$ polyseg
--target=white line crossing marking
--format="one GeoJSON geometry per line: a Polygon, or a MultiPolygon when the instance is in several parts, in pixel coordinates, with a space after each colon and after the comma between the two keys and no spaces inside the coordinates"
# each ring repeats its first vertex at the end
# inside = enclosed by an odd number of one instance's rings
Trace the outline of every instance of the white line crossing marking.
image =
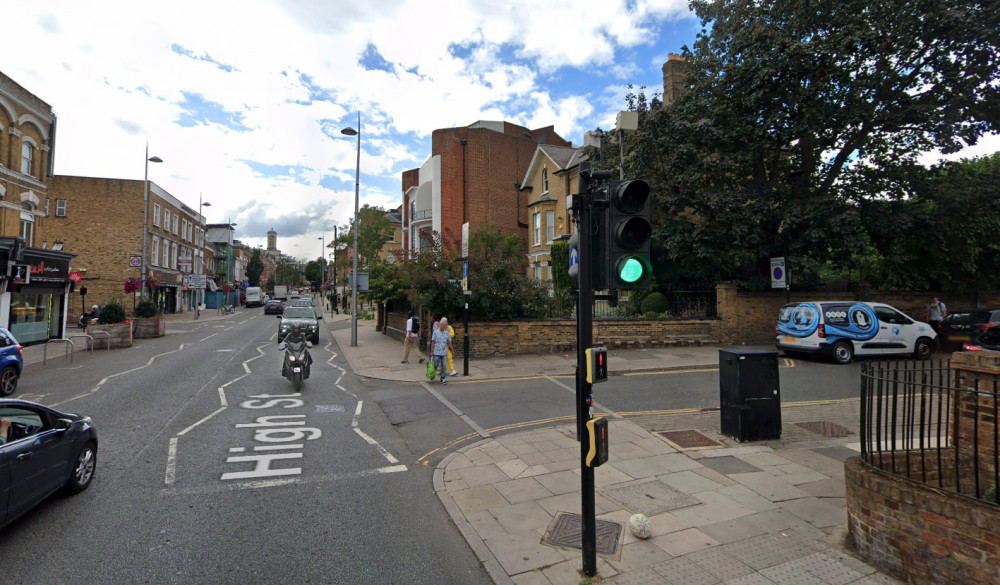
{"type": "Polygon", "coordinates": [[[176,469],[177,438],[175,437],[170,439],[168,450],[167,465],[165,475],[165,482],[167,485],[171,484],[175,481],[176,469]]]}

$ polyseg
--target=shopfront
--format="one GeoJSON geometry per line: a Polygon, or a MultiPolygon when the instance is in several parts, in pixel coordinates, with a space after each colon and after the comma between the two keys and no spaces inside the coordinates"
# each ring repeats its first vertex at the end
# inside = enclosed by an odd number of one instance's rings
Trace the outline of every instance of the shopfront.
{"type": "Polygon", "coordinates": [[[16,260],[11,272],[8,327],[16,339],[22,344],[42,343],[50,339],[63,338],[66,324],[67,299],[70,288],[69,272],[71,259],[76,256],[62,252],[27,248],[23,254],[22,260],[16,260]]]}
{"type": "Polygon", "coordinates": [[[181,298],[182,279],[180,272],[154,270],[150,272],[158,285],[151,296],[163,313],[173,313],[180,312],[184,310],[183,302],[181,298]]]}

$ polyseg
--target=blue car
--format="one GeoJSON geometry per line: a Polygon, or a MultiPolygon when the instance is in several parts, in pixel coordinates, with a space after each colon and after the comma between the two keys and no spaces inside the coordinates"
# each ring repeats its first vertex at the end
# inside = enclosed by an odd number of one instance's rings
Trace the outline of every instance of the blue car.
{"type": "Polygon", "coordinates": [[[23,369],[23,362],[22,347],[7,329],[0,328],[0,397],[9,396],[16,390],[19,378],[23,369]]]}
{"type": "Polygon", "coordinates": [[[89,486],[96,474],[98,438],[96,429],[89,417],[58,411],[32,402],[0,398],[0,529],[9,524],[57,491],[62,490],[72,494],[81,492],[89,486]]]}

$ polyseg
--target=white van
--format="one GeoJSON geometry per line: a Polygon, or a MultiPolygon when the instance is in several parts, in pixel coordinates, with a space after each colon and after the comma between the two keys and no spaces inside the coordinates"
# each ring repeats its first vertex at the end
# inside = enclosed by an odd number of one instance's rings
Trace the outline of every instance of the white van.
{"type": "Polygon", "coordinates": [[[258,307],[264,305],[264,301],[261,287],[247,287],[244,292],[245,296],[246,307],[258,307]]]}
{"type": "Polygon", "coordinates": [[[929,359],[937,346],[937,334],[929,324],[914,320],[895,308],[885,304],[847,301],[816,301],[785,304],[779,312],[776,327],[776,346],[788,355],[813,353],[827,356],[841,364],[849,363],[854,356],[910,354],[919,359],[929,359]]]}

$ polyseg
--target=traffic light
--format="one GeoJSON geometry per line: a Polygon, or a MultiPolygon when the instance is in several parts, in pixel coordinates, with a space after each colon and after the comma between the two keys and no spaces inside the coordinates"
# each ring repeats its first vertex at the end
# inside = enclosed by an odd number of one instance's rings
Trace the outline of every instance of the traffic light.
{"type": "Polygon", "coordinates": [[[649,184],[642,180],[611,181],[608,199],[608,254],[609,288],[618,289],[644,289],[650,286],[652,267],[650,260],[650,239],[652,231],[650,220],[649,184]]]}
{"type": "MultiPolygon", "coordinates": [[[[592,213],[590,259],[584,263],[591,274],[591,290],[603,290],[608,288],[607,253],[607,223],[605,210],[595,209],[592,213]]],[[[579,287],[579,276],[582,264],[580,253],[580,232],[576,232],[569,237],[570,256],[568,273],[579,287]]]]}
{"type": "Polygon", "coordinates": [[[586,381],[591,384],[603,382],[607,381],[608,374],[607,359],[607,349],[604,347],[586,348],[587,364],[586,381]]]}

